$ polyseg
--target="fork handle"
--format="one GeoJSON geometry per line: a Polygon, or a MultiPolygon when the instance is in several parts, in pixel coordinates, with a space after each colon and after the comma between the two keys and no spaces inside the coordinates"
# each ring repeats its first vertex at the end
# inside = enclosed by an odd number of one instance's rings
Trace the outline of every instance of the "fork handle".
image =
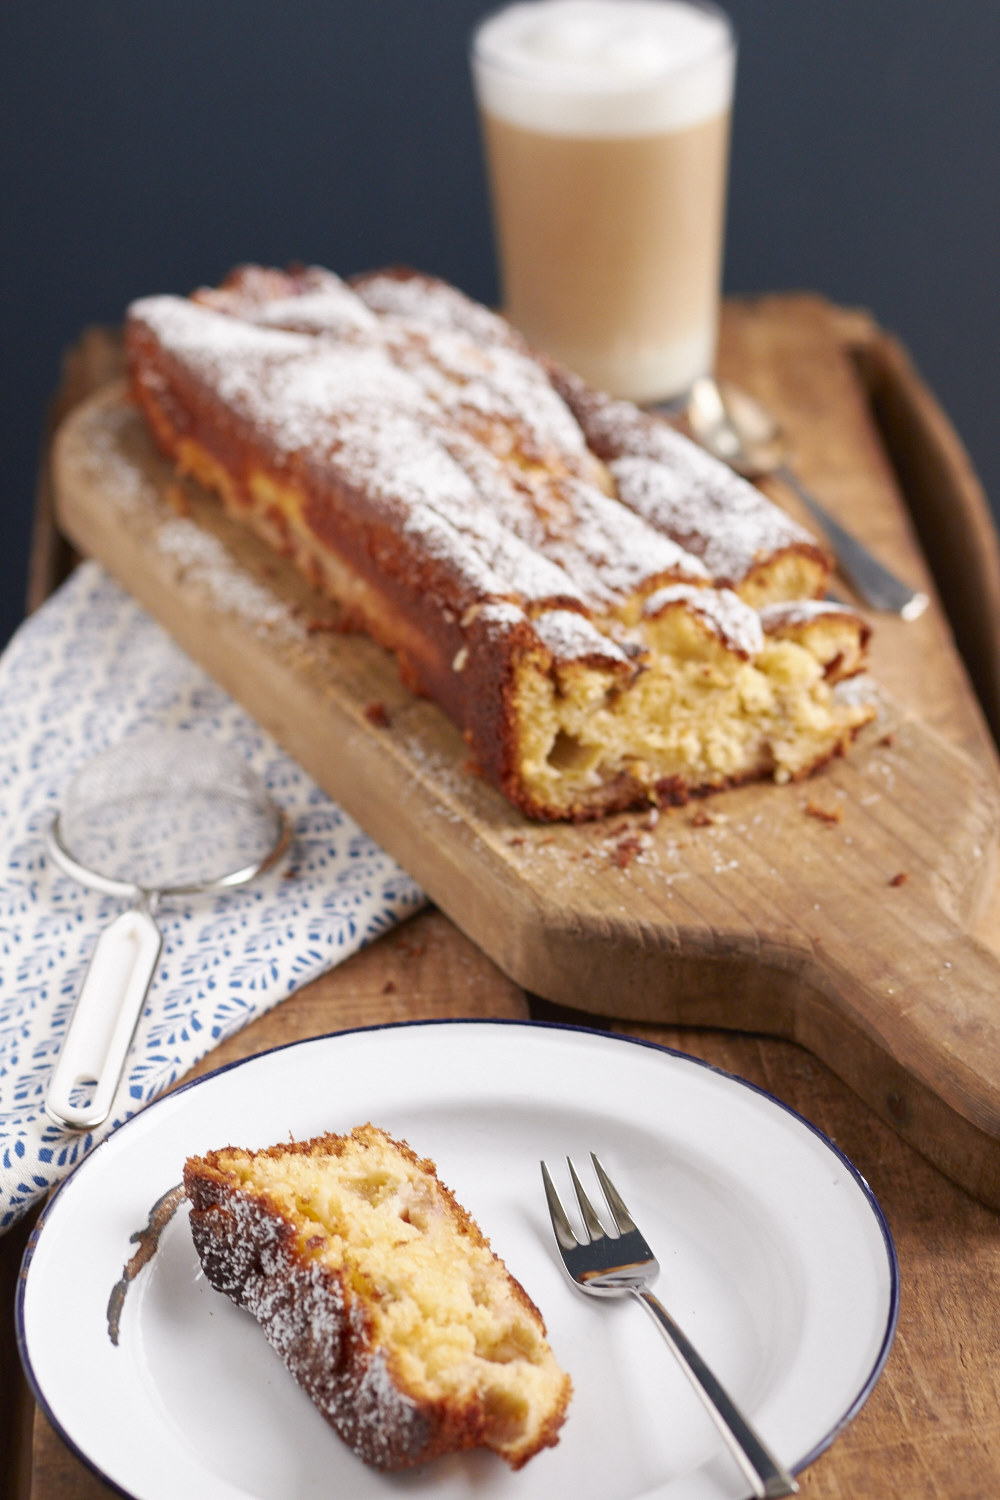
{"type": "Polygon", "coordinates": [[[776,1460],[675,1321],[655,1296],[645,1288],[631,1287],[632,1294],[647,1308],[724,1439],[731,1453],[749,1482],[758,1500],[768,1500],[797,1493],[798,1485],[785,1468],[776,1460]]]}

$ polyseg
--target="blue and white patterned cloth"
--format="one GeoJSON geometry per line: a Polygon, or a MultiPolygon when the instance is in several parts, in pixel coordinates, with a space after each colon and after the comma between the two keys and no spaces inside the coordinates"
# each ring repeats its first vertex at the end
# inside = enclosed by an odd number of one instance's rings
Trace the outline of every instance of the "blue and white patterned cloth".
{"type": "Polygon", "coordinates": [[[0,1232],[11,1225],[110,1131],[150,1102],[222,1040],[416,910],[425,899],[414,883],[130,598],[93,563],[86,563],[17,633],[0,661],[0,1232]],[[43,835],[69,781],[92,755],[136,732],[163,726],[219,738],[245,757],[291,820],[295,837],[291,866],[268,872],[243,890],[162,906],[157,919],[165,937],[162,956],[108,1122],[89,1134],[73,1133],[51,1123],[43,1109],[46,1086],[97,935],[126,904],[88,890],[50,866],[43,835]]]}

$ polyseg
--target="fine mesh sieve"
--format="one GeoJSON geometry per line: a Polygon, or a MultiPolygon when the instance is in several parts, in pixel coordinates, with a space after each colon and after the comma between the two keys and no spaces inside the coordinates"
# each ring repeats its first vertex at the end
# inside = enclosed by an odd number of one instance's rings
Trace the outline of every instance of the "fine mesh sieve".
{"type": "Polygon", "coordinates": [[[90,1129],[107,1119],[161,950],[162,938],[153,916],[161,900],[224,891],[250,881],[284,855],[291,837],[287,821],[253,771],[232,750],[189,732],[176,730],[136,736],[96,756],[71,782],[47,834],[48,850],[58,867],[91,888],[134,903],[100,934],[46,1093],[46,1110],[57,1123],[79,1129],[90,1129]]]}

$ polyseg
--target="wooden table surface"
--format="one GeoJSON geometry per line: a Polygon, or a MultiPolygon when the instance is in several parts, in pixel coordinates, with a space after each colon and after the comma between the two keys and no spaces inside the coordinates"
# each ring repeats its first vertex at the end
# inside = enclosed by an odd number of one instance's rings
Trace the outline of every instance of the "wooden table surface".
{"type": "MultiPolygon", "coordinates": [[[[901,1304],[897,1337],[883,1376],[859,1416],[800,1478],[803,1496],[816,1500],[896,1496],[911,1500],[996,1500],[1000,1484],[1000,1218],[944,1178],[869,1110],[830,1070],[794,1043],[740,1033],[647,1026],[556,1009],[517,988],[438,912],[430,908],[220,1046],[196,1073],[286,1041],[365,1024],[421,1017],[496,1016],[583,1021],[675,1046],[757,1083],[807,1117],[843,1149],[870,1183],[888,1219],[900,1260],[901,1304]]],[[[874,669],[894,698],[983,763],[996,756],[987,724],[1000,728],[1000,572],[996,542],[981,491],[954,433],[899,347],[864,316],[804,295],[727,305],[719,366],[777,407],[795,443],[795,465],[840,515],[910,577],[936,589],[935,605],[915,624],[878,620],[874,669]]],[[[111,1492],[70,1453],[28,1401],[22,1401],[5,1467],[11,1494],[36,1500],[92,1500],[111,1492]]],[[[32,585],[36,599],[49,590],[64,563],[47,521],[44,483],[32,585]]],[[[107,369],[108,342],[97,339],[73,359],[67,401],[93,383],[94,368],[107,369]]],[[[978,937],[1000,951],[1000,893],[994,888],[976,924],[978,937]]],[[[0,1242],[0,1262],[11,1290],[22,1231],[0,1242]]],[[[9,1333],[0,1347],[7,1368],[12,1361],[9,1333]]]]}

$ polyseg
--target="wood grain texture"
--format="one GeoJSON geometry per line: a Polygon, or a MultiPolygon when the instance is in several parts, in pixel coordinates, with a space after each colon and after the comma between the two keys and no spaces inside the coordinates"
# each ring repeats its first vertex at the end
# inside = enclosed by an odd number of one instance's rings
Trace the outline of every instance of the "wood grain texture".
{"type": "MultiPolygon", "coordinates": [[[[392,660],[367,640],[338,633],[336,610],[194,484],[180,485],[152,447],[142,420],[113,387],[76,411],[56,439],[54,477],[61,524],[82,550],[98,558],[211,674],[420,882],[439,906],[517,983],[551,1000],[639,1020],[751,1028],[797,1039],[816,1052],[917,1148],[986,1202],[1000,1203],[1000,962],[969,933],[991,896],[1000,822],[1000,782],[974,707],[962,748],[940,734],[952,695],[914,697],[913,680],[955,679],[969,697],[951,642],[929,615],[912,625],[880,618],[873,663],[889,694],[877,725],[863,734],[852,755],[800,786],[751,786],[650,823],[644,815],[580,827],[532,826],[468,769],[460,736],[434,707],[405,693],[392,660]],[[371,704],[381,704],[387,723],[372,722],[371,704]]],[[[927,587],[930,582],[861,390],[826,304],[804,297],[777,316],[766,303],[747,307],[726,333],[725,360],[753,371],[753,387],[800,437],[794,462],[834,509],[927,587]]]]}

